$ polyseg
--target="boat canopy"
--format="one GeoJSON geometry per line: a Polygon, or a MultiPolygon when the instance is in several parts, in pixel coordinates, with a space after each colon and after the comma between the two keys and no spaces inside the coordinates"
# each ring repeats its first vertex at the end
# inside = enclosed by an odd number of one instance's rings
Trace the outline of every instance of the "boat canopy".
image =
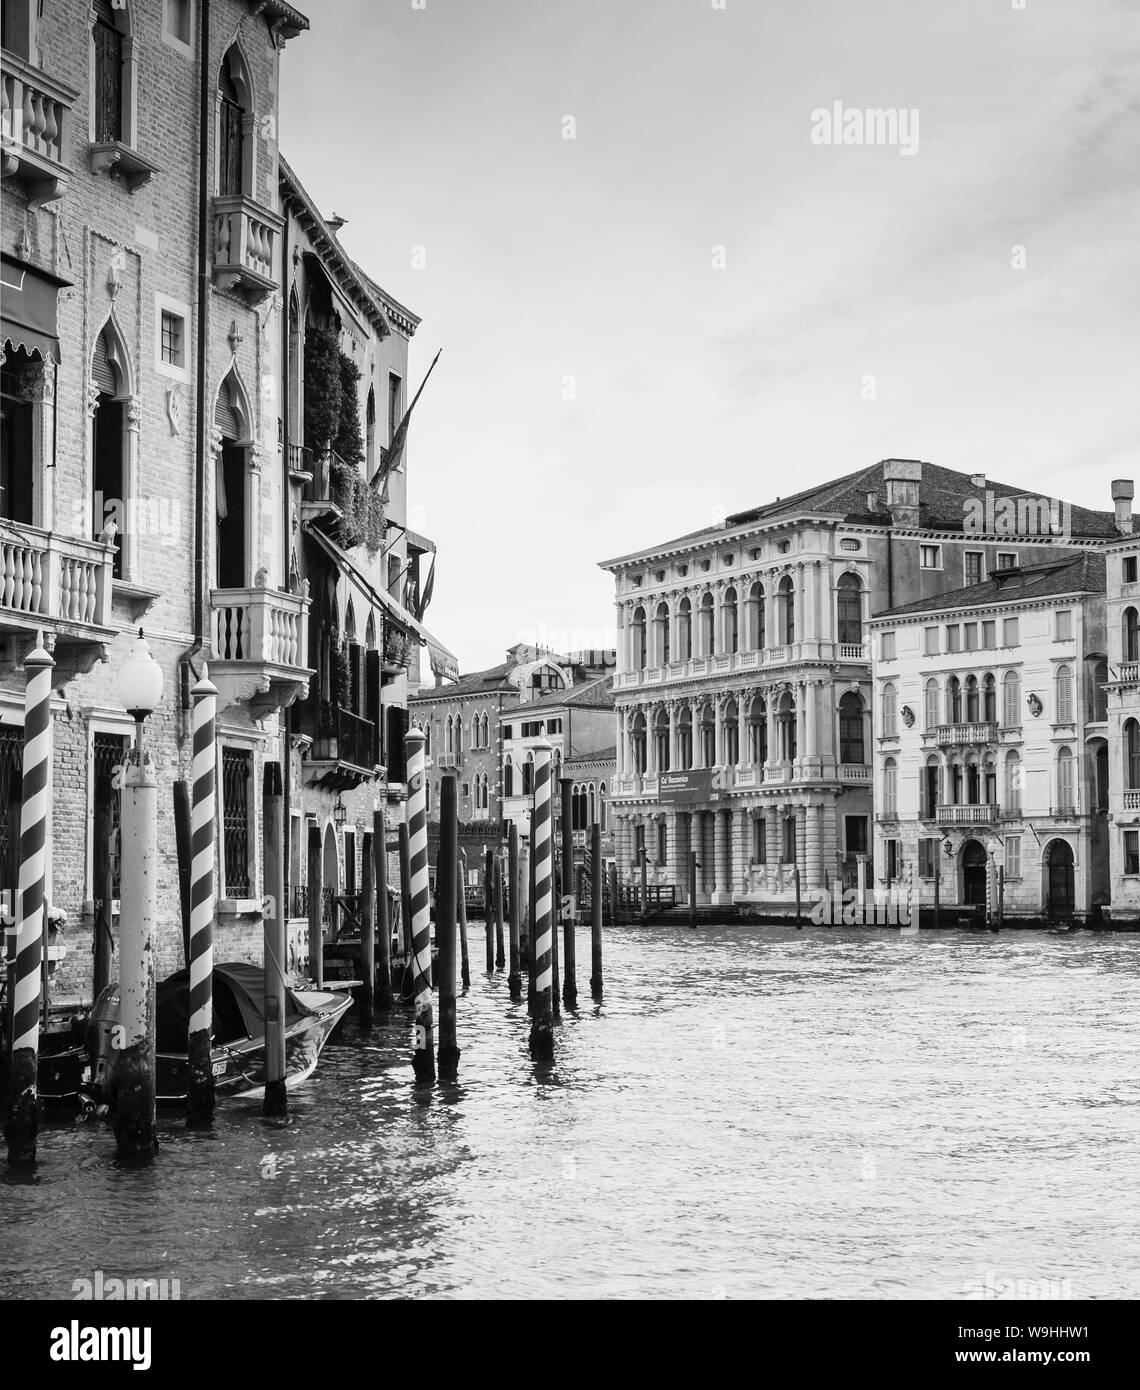
{"type": "MultiPolygon", "coordinates": [[[[213,969],[213,1039],[216,1045],[264,1035],[264,975],[261,967],[245,963],[216,964],[213,969]]],[[[166,1053],[186,1054],[190,1011],[190,971],[184,968],[156,985],[156,1051],[166,1053]]],[[[285,1027],[311,1012],[298,1000],[291,989],[285,991],[285,1027]]]]}

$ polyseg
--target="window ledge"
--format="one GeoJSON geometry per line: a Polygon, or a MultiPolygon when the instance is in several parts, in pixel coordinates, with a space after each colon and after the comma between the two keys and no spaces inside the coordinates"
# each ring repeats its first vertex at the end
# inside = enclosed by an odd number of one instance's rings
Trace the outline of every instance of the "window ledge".
{"type": "Polygon", "coordinates": [[[262,901],[254,899],[222,898],[217,901],[215,911],[217,916],[222,917],[255,916],[260,917],[262,913],[262,901]]]}
{"type": "Polygon", "coordinates": [[[124,182],[131,193],[149,183],[160,170],[160,166],[146,159],[135,150],[120,141],[93,143],[89,146],[89,159],[91,172],[96,175],[106,173],[111,179],[124,182]]]}
{"type": "Polygon", "coordinates": [[[159,596],[159,590],[114,578],[112,585],[112,611],[117,614],[125,610],[132,624],[137,623],[149,610],[159,596]]]}

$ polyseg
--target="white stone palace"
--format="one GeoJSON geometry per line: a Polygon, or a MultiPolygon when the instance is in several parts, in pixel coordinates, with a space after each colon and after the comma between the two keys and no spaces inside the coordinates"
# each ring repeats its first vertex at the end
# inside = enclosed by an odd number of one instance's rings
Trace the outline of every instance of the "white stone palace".
{"type": "Polygon", "coordinates": [[[890,459],[691,534],[602,563],[615,578],[619,652],[615,686],[618,761],[611,794],[617,858],[623,884],[636,881],[643,852],[658,882],[672,882],[678,902],[686,900],[688,854],[697,854],[697,903],[785,913],[794,907],[793,868],[805,894],[829,885],[837,873],[853,884],[858,857],[871,852],[872,765],[871,655],[865,625],[874,613],[975,583],[1002,567],[1027,565],[1076,548],[1100,548],[1119,534],[1113,515],[1027,496],[1024,489],[915,460],[890,459]]]}

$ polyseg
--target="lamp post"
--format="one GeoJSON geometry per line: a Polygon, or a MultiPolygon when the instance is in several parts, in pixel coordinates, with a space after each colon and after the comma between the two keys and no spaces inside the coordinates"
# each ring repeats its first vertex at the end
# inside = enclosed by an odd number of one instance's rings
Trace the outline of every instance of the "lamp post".
{"type": "Polygon", "coordinates": [[[152,657],[141,630],[133,652],[118,675],[119,698],[136,723],[136,745],[128,755],[122,795],[121,818],[120,1005],[112,1088],[114,1098],[116,1143],[121,1156],[148,1154],[157,1150],[154,1071],[155,1012],[154,937],[157,859],[157,787],[152,760],[144,745],[144,723],[162,698],[163,673],[152,657]]]}

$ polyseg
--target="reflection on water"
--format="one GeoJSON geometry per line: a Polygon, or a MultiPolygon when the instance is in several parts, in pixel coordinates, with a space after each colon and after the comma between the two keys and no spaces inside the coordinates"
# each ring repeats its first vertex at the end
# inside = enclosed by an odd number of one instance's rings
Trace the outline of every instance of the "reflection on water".
{"type": "Polygon", "coordinates": [[[108,1126],[51,1122],[42,1132],[36,1181],[0,1178],[0,1293],[10,1297],[70,1297],[75,1278],[179,1278],[182,1297],[557,1296],[963,1297],[986,1281],[1065,1281],[1073,1299],[1140,1295],[1135,1176],[1140,1090],[1135,1024],[1140,993],[1140,937],[1086,934],[949,933],[902,937],[889,930],[682,928],[607,931],[605,1005],[589,1002],[586,934],[579,943],[581,1010],[560,1023],[555,1065],[537,1070],[528,1055],[526,1007],[510,1003],[505,976],[477,976],[460,1006],[460,1083],[417,1095],[411,1085],[409,1015],[361,1036],[350,1022],[327,1048],[316,1076],[293,1094],[288,1122],[262,1120],[257,1102],[225,1101],[211,1134],[163,1121],[159,1161],[143,1171],[117,1167],[108,1126]]]}

